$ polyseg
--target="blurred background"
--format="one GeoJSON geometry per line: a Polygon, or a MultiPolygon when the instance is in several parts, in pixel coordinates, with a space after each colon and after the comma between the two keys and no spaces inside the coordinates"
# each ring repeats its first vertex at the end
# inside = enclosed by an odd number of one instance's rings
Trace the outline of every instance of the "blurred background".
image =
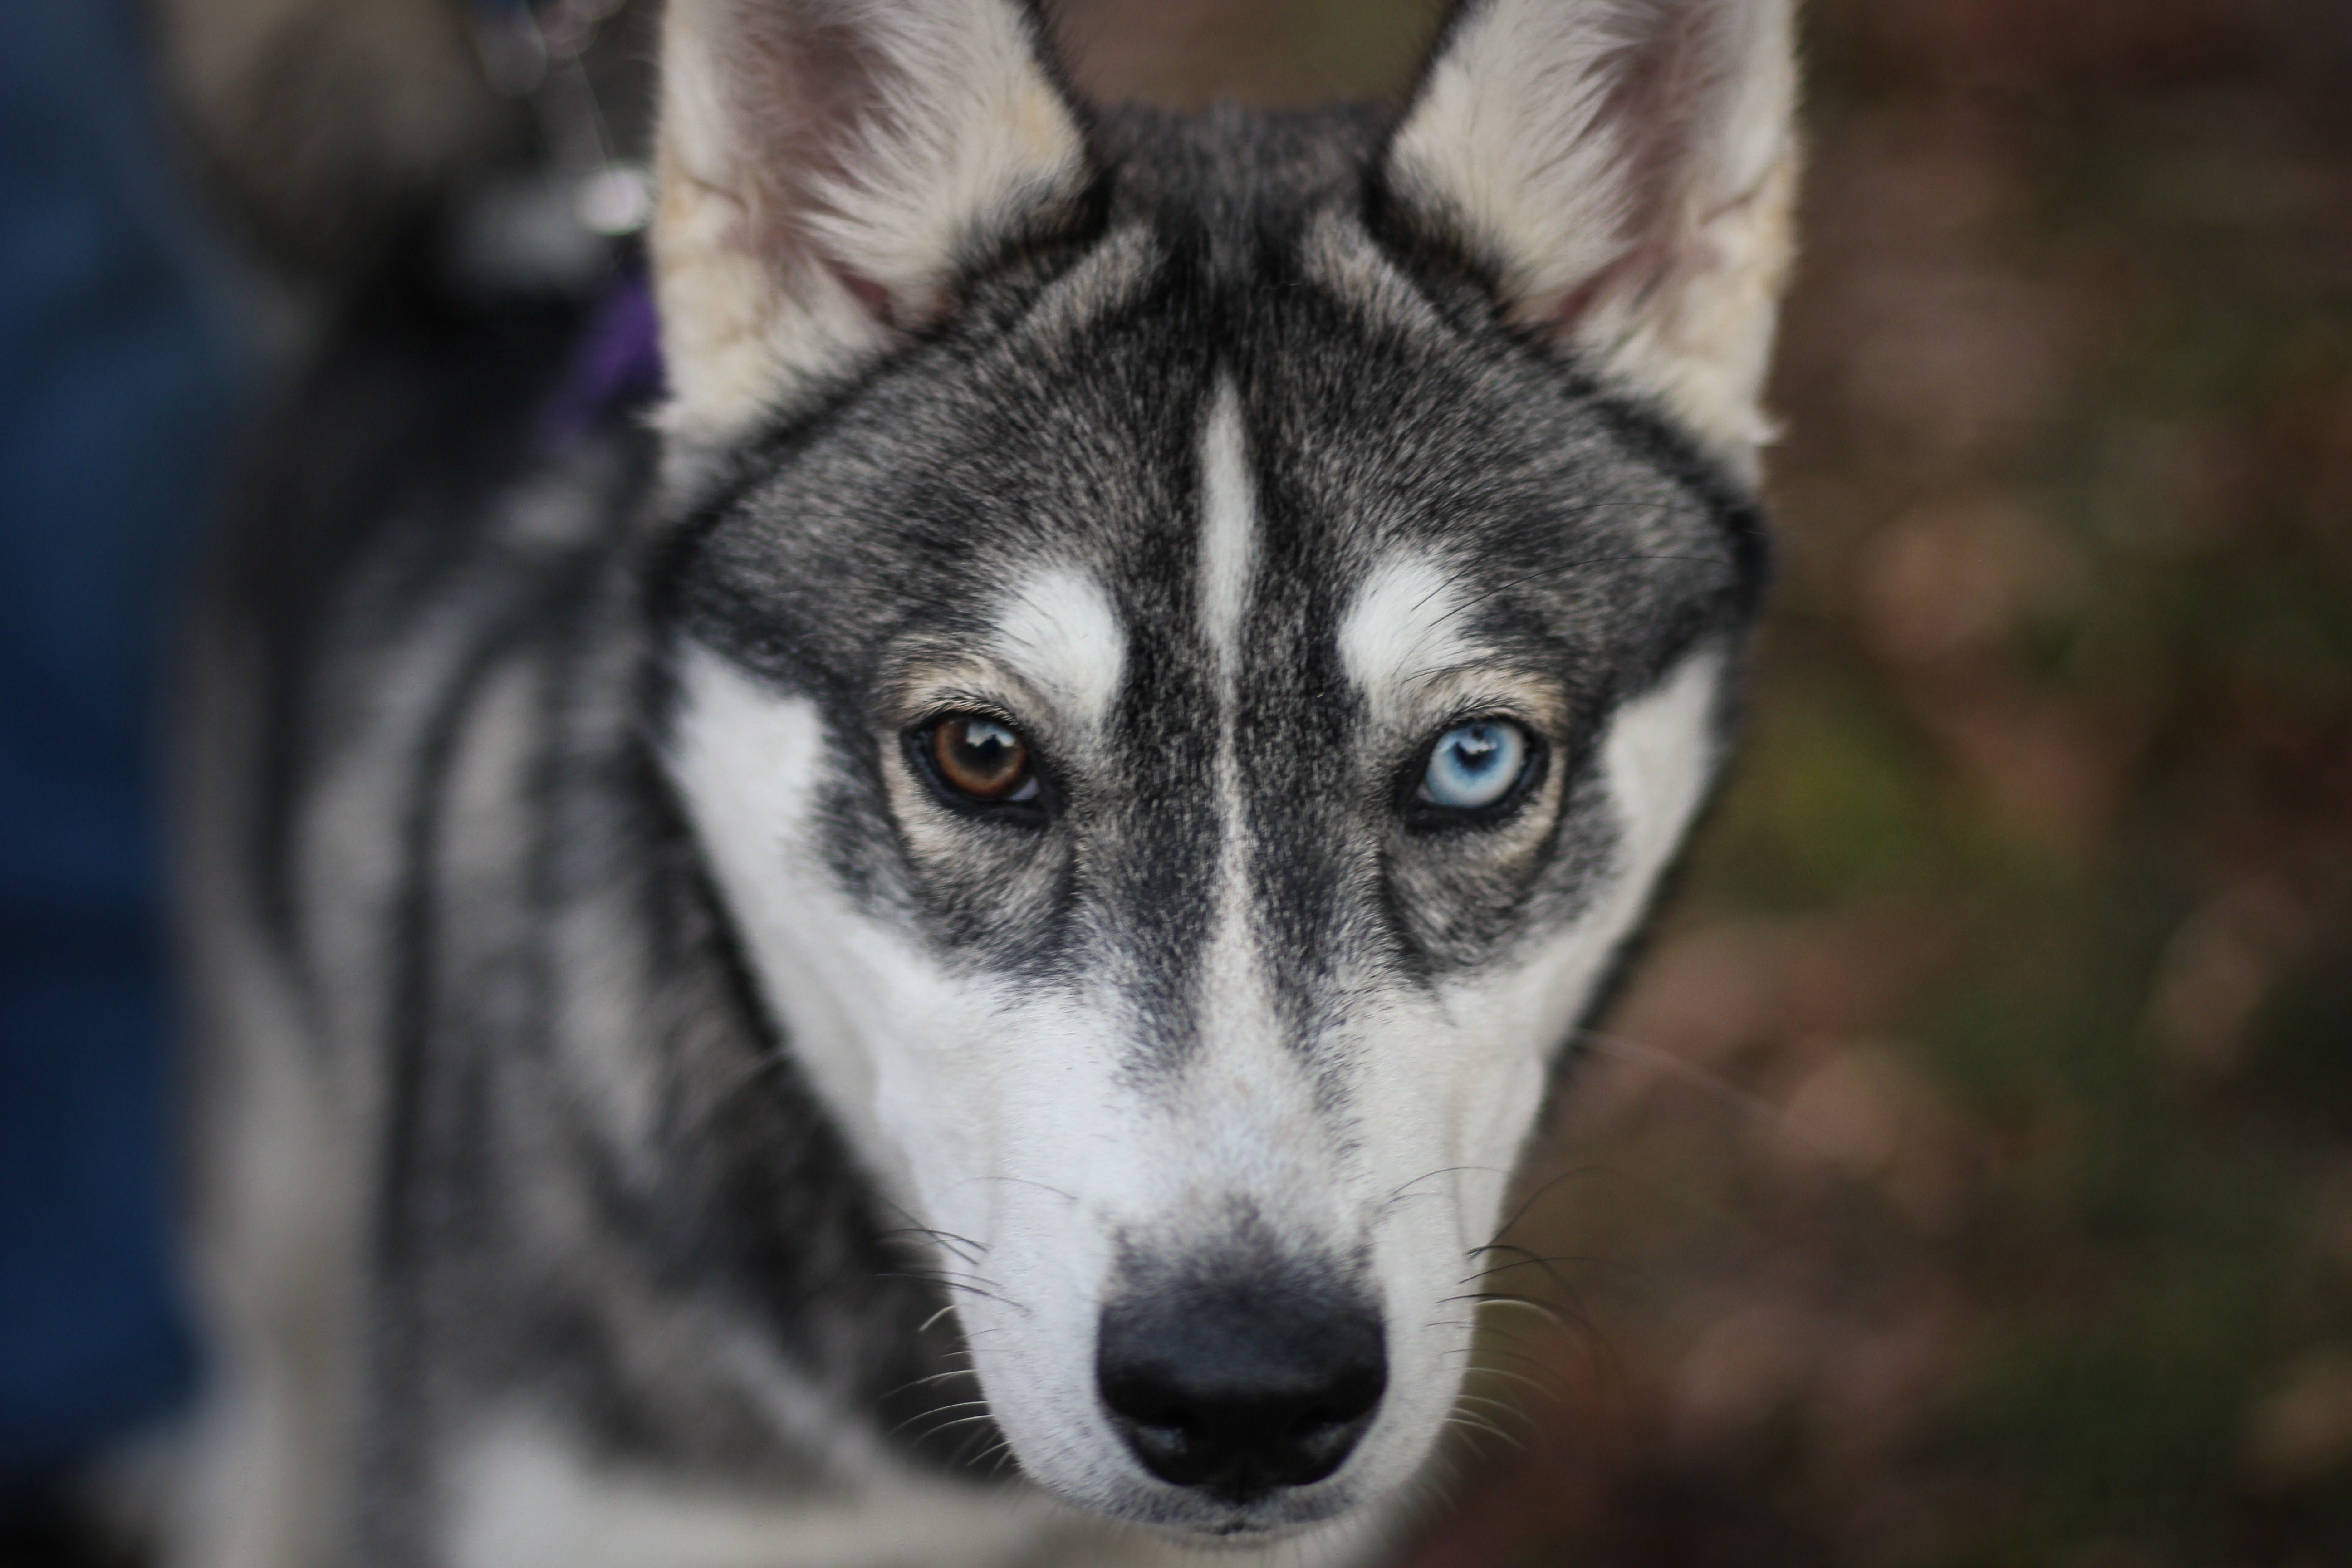
{"type": "MultiPolygon", "coordinates": [[[[1448,1483],[1413,1568],[1843,1565],[2305,1568],[2352,1562],[2352,6],[2336,0],[1810,0],[1811,177],[1775,400],[1788,428],[1771,470],[1783,571],[1761,644],[1748,746],[1630,991],[1595,1035],[1481,1289],[1496,1295],[1448,1483]]],[[[66,1502],[136,1492],[133,1454],[190,1386],[164,1239],[169,1030],[157,955],[150,734],[177,565],[202,528],[234,439],[351,292],[430,253],[476,287],[592,289],[607,251],[537,220],[551,166],[584,179],[642,155],[650,8],[459,0],[16,0],[0,60],[0,1568],[67,1560],[66,1502]]],[[[1400,93],[1439,14],[1428,0],[1063,0],[1055,22],[1078,81],[1106,98],[1292,104],[1400,93]]],[[[574,207],[606,235],[633,221],[625,180],[574,207]]]]}

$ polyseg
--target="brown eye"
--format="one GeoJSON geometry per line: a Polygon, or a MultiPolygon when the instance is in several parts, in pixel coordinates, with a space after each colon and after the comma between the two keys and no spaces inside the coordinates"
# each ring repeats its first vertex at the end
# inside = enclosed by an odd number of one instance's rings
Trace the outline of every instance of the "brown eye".
{"type": "Polygon", "coordinates": [[[1021,802],[1034,799],[1038,791],[1025,743],[1013,729],[987,717],[968,715],[949,718],[934,726],[929,748],[940,780],[951,790],[981,801],[993,803],[1021,802]]]}

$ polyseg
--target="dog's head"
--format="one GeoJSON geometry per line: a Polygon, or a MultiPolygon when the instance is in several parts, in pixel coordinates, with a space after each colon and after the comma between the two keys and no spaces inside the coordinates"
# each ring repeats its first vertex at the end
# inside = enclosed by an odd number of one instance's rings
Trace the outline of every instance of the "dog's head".
{"type": "Polygon", "coordinates": [[[667,754],[767,1005],[887,1193],[964,1254],[942,1258],[990,1408],[1029,1477],[1103,1513],[1207,1534],[1259,1535],[1328,1519],[1394,1489],[1422,1464],[1458,1394],[1485,1243],[1556,1064],[1711,785],[1761,565],[1749,485],[1793,180],[1788,0],[1492,0],[1457,16],[1396,126],[1353,116],[1090,119],[1056,87],[1030,18],[1005,0],[673,0],[668,26],[656,262],[674,394],[666,416],[685,509],[665,570],[676,690],[667,754]]]}

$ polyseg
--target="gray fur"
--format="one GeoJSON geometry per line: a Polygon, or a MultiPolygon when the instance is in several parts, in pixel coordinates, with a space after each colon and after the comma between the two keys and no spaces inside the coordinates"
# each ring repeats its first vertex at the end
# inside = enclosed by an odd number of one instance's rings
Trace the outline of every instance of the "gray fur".
{"type": "MultiPolygon", "coordinates": [[[[1281,1031],[1343,1140],[1352,1115],[1355,999],[1373,984],[1432,994],[1523,959],[1609,890],[1626,853],[1595,768],[1610,719],[1704,647],[1739,646],[1760,590],[1761,546],[1750,500],[1671,422],[1501,320],[1479,267],[1393,210],[1376,174],[1384,125],[1355,112],[1273,118],[1224,110],[1192,121],[1128,111],[1096,124],[1088,197],[977,260],[947,321],[835,387],[820,406],[658,481],[653,438],[620,421],[559,458],[533,457],[524,415],[559,374],[574,323],[560,310],[455,323],[398,305],[358,322],[297,418],[211,596],[197,685],[194,928],[211,1046],[203,1161],[209,1293],[235,1373],[303,1384],[293,1484],[331,1500],[317,1533],[279,1559],[417,1568],[451,1562],[452,1455],[520,1411],[600,1464],[812,1506],[992,1458],[986,1425],[940,1429],[975,1394],[950,1304],[987,1241],[927,1232],[810,1080],[746,953],[667,765],[687,661],[707,649],[769,691],[814,702],[828,739],[819,805],[826,871],[856,908],[948,969],[1047,992],[1116,974],[1139,1083],[1177,1086],[1202,1042],[1225,845],[1236,845],[1281,1031]],[[1048,826],[943,816],[915,832],[893,782],[906,682],[990,634],[992,607],[1045,569],[1104,584],[1129,646],[1105,732],[1052,751],[1048,826]],[[1550,706],[1526,830],[1416,823],[1408,807],[1417,738],[1384,731],[1342,662],[1340,626],[1385,561],[1438,562],[1487,667],[1550,706]],[[1239,401],[1261,522],[1232,670],[1200,637],[1201,438],[1222,386],[1239,401]],[[310,1224],[333,1244],[268,1263],[262,1194],[312,1180],[310,1224]],[[269,1097],[310,1119],[294,1176],[256,1156],[269,1097]]],[[[1130,1275],[1175,1268],[1198,1235],[1171,1238],[1130,1275]]],[[[214,1560],[239,1562],[235,1521],[214,1521],[214,1560]]]]}

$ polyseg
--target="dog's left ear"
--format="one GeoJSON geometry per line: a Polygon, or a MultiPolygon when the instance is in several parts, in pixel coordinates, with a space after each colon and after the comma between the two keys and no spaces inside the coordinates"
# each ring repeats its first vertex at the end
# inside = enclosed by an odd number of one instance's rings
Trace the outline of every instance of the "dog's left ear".
{"type": "Polygon", "coordinates": [[[1089,177],[1081,123],[1045,64],[1038,16],[1020,0],[668,0],[664,34],[658,144],[660,196],[652,240],[671,399],[662,416],[671,434],[696,447],[721,444],[941,317],[961,269],[1081,195],[1089,177]]]}
{"type": "Polygon", "coordinates": [[[1454,17],[1391,144],[1382,175],[1395,211],[1417,234],[1461,247],[1490,277],[1509,318],[1559,342],[1600,373],[1663,405],[1740,472],[1750,473],[1771,428],[1760,404],[1782,286],[1789,268],[1798,161],[1792,0],[1470,0],[1454,17]]]}

